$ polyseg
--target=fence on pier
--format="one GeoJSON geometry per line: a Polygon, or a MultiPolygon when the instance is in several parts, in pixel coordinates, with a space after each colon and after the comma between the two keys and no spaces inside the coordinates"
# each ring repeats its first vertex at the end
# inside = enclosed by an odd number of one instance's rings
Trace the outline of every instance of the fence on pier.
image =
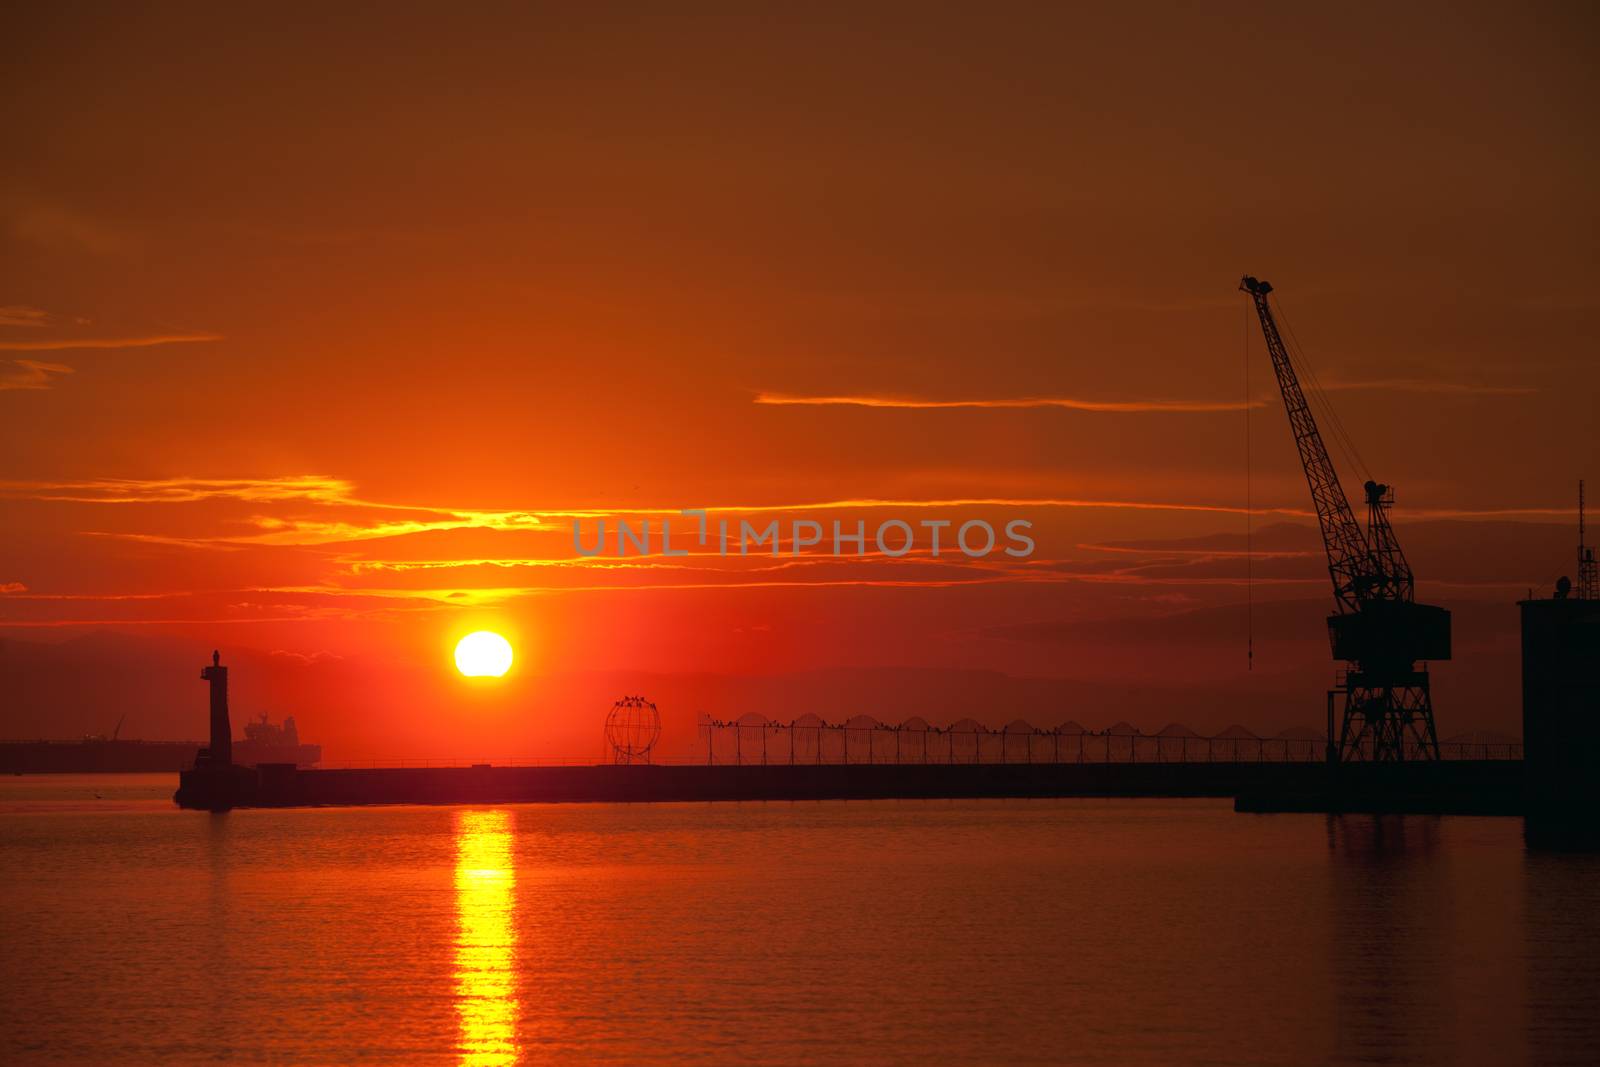
{"type": "MultiPolygon", "coordinates": [[[[1209,737],[1176,725],[1152,735],[1121,725],[1102,731],[1088,731],[1072,721],[1044,730],[1019,719],[995,730],[968,718],[942,728],[919,717],[892,725],[863,714],[835,724],[811,714],[783,723],[752,713],[731,721],[700,717],[701,753],[706,764],[1060,763],[1319,762],[1326,758],[1327,740],[1319,736],[1259,737],[1238,726],[1209,737]]],[[[1441,759],[1522,759],[1520,742],[1440,742],[1441,759]]],[[[1414,746],[1407,758],[1422,758],[1422,752],[1414,746]]]]}

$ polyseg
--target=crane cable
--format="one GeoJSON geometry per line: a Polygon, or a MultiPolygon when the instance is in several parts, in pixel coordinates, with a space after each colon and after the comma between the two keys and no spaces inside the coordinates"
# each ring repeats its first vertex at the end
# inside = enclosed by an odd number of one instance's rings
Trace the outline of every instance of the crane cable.
{"type": "Polygon", "coordinates": [[[1373,480],[1371,470],[1334,406],[1328,390],[1321,382],[1303,346],[1299,341],[1280,295],[1275,302],[1278,314],[1284,325],[1293,344],[1292,361],[1311,387],[1307,391],[1308,401],[1321,411],[1322,421],[1346,463],[1367,480],[1373,480]]]}
{"type": "Polygon", "coordinates": [[[1245,441],[1245,505],[1247,620],[1247,671],[1253,671],[1253,521],[1251,439],[1251,399],[1249,364],[1249,348],[1252,308],[1246,304],[1244,319],[1243,344],[1243,361],[1245,441]]]}

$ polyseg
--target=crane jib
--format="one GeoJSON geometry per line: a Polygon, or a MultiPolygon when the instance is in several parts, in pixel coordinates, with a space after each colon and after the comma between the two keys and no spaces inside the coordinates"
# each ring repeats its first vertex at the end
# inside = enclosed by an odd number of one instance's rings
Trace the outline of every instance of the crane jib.
{"type": "Polygon", "coordinates": [[[1366,537],[1358,524],[1320,434],[1267,300],[1272,286],[1247,275],[1240,287],[1250,294],[1258,316],[1307,481],[1322,534],[1335,596],[1341,612],[1359,610],[1362,576],[1367,568],[1369,552],[1366,537]]]}
{"type": "Polygon", "coordinates": [[[1387,517],[1393,498],[1388,486],[1369,480],[1364,486],[1368,514],[1366,531],[1358,524],[1327,451],[1269,303],[1270,284],[1245,275],[1239,287],[1251,297],[1267,345],[1320,527],[1339,613],[1327,618],[1332,654],[1348,664],[1335,690],[1328,691],[1328,759],[1332,762],[1359,760],[1397,761],[1439,758],[1427,661],[1450,658],[1450,613],[1443,608],[1415,603],[1413,575],[1387,517]],[[1343,694],[1342,727],[1334,734],[1334,700],[1343,694]]]}
{"type": "Polygon", "coordinates": [[[1449,611],[1414,603],[1414,577],[1387,516],[1393,498],[1387,485],[1369,481],[1364,485],[1368,514],[1367,529],[1363,531],[1345,494],[1319,430],[1269,302],[1271,284],[1246,275],[1240,286],[1251,298],[1258,317],[1318,519],[1339,614],[1330,618],[1330,639],[1336,657],[1356,663],[1397,663],[1450,658],[1449,611]]]}

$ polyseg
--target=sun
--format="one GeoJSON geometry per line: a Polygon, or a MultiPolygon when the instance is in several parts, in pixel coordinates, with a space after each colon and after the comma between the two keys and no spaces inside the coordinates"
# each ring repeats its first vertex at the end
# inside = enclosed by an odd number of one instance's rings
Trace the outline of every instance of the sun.
{"type": "Polygon", "coordinates": [[[456,646],[454,654],[455,663],[461,674],[468,677],[501,677],[508,671],[513,661],[513,651],[509,642],[501,635],[488,631],[476,631],[463,637],[456,646]]]}

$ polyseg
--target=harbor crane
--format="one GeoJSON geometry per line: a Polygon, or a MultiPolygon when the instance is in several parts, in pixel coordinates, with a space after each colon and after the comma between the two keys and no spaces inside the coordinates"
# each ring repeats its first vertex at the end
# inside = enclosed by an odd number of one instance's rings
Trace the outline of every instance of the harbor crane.
{"type": "Polygon", "coordinates": [[[1388,518],[1394,497],[1390,486],[1370,480],[1363,485],[1368,519],[1364,532],[1357,521],[1326,448],[1276,322],[1270,300],[1271,284],[1246,275],[1239,287],[1252,298],[1316,511],[1338,611],[1327,619],[1333,656],[1347,665],[1327,695],[1328,761],[1439,759],[1427,661],[1450,659],[1450,613],[1443,608],[1414,602],[1414,576],[1388,518]],[[1335,743],[1333,730],[1335,702],[1342,704],[1342,725],[1335,743]]]}

